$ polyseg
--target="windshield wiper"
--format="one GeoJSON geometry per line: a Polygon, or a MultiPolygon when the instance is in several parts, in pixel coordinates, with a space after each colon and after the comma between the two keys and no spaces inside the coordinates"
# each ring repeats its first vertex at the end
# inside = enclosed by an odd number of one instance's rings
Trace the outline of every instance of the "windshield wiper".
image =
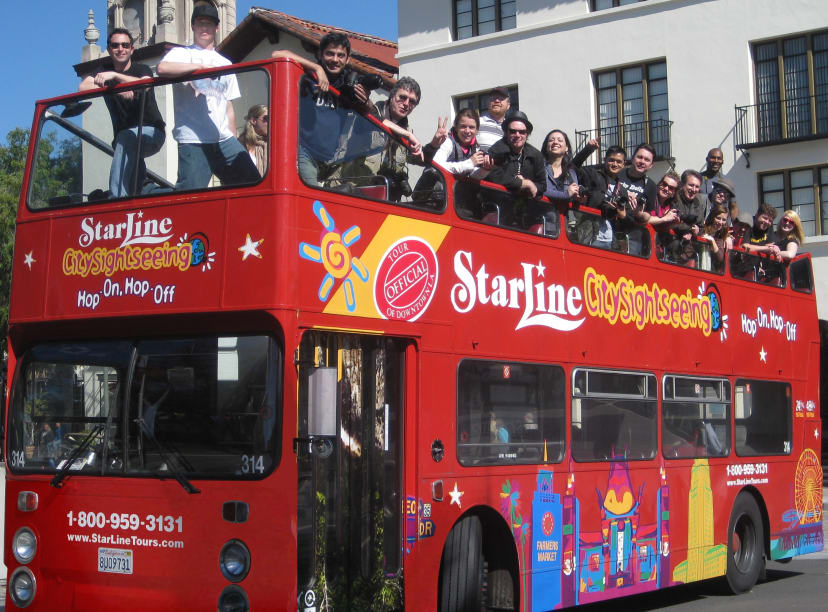
{"type": "MultiPolygon", "coordinates": [[[[179,463],[183,466],[188,467],[186,460],[181,453],[172,447],[166,448],[156,437],[146,424],[143,419],[136,419],[144,435],[155,444],[162,458],[166,463],[172,475],[181,486],[190,494],[197,494],[201,491],[194,487],[184,474],[184,470],[179,467],[179,463]]],[[[157,470],[155,473],[160,474],[157,470]]]]}
{"type": "Polygon", "coordinates": [[[80,456],[91,444],[93,440],[104,428],[104,424],[98,424],[92,429],[75,449],[70,453],[62,467],[59,468],[50,483],[50,485],[57,488],[61,488],[62,482],[69,473],[71,467],[80,456]]]}

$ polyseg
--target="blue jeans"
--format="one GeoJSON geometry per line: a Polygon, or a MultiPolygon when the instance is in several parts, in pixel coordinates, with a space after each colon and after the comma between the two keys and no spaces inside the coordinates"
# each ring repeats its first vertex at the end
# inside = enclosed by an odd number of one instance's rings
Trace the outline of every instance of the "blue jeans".
{"type": "MultiPolygon", "coordinates": [[[[136,166],[138,139],[138,127],[120,130],[115,137],[113,156],[109,179],[109,189],[111,197],[115,198],[131,196],[133,176],[136,170],[136,166]]],[[[142,127],[141,158],[138,165],[139,176],[136,184],[140,193],[146,172],[144,158],[156,154],[164,144],[165,132],[152,126],[146,126],[142,127]]]]}
{"type": "Polygon", "coordinates": [[[218,143],[178,143],[178,174],[175,190],[204,189],[208,184],[211,176],[215,174],[224,185],[258,182],[260,175],[249,154],[234,136],[218,143]]]}

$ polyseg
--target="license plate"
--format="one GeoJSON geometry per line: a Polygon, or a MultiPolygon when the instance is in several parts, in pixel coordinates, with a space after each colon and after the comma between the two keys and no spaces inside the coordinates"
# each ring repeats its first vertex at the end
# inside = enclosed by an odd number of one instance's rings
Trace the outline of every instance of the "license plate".
{"type": "Polygon", "coordinates": [[[98,548],[98,571],[104,573],[133,574],[133,551],[128,549],[98,548]]]}

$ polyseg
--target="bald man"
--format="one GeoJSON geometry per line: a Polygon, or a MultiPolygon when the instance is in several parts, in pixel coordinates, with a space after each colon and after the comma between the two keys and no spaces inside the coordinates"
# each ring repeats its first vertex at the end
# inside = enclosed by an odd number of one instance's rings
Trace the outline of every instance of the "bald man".
{"type": "Polygon", "coordinates": [[[713,148],[707,153],[705,169],[701,172],[702,178],[702,182],[700,192],[704,197],[708,195],[714,190],[713,181],[723,177],[721,171],[723,164],[723,151],[719,148],[713,148]]]}

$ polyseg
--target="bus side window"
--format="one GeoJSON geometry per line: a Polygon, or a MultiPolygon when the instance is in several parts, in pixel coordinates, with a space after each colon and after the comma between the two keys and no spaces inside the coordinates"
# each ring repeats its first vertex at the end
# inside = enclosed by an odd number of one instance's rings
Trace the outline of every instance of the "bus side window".
{"type": "Polygon", "coordinates": [[[791,287],[796,291],[806,293],[811,293],[813,289],[813,281],[812,270],[809,258],[805,257],[791,262],[788,269],[789,271],[791,287]]]}
{"type": "Polygon", "coordinates": [[[730,383],[725,379],[711,379],[667,375],[664,381],[664,391],[662,415],[662,453],[665,458],[680,458],[726,456],[730,451],[730,383]]]}
{"type": "Polygon", "coordinates": [[[657,450],[657,405],[655,376],[647,374],[594,370],[575,370],[572,403],[572,456],[578,462],[607,461],[619,459],[634,460],[644,460],[653,458],[657,450]]]}
{"type": "Polygon", "coordinates": [[[786,455],[791,453],[792,427],[792,414],[791,389],[788,383],[754,380],[737,380],[736,391],[737,404],[735,414],[735,430],[736,434],[735,447],[737,455],[742,456],[773,455],[773,454],[786,455]]]}
{"type": "Polygon", "coordinates": [[[482,361],[466,359],[460,365],[458,375],[457,404],[457,458],[462,465],[555,463],[562,460],[564,449],[564,374],[560,367],[532,364],[482,361]]]}

